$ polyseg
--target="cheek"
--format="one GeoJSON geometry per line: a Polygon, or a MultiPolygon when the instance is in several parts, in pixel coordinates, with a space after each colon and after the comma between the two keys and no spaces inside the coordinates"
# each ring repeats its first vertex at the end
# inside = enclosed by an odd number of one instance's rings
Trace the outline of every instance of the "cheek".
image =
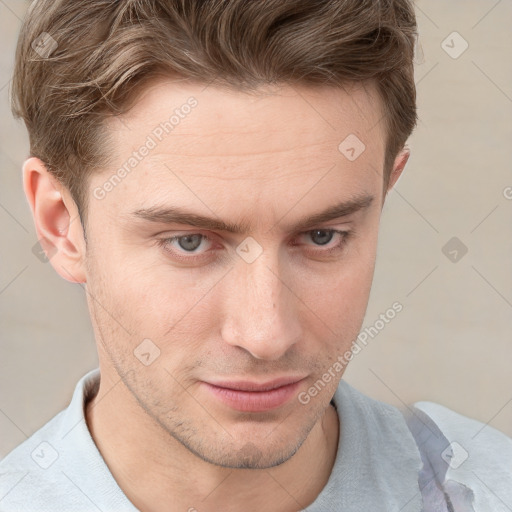
{"type": "Polygon", "coordinates": [[[347,360],[344,356],[356,340],[363,323],[368,303],[375,265],[376,238],[366,239],[364,247],[359,244],[357,252],[354,248],[353,254],[332,271],[328,278],[320,280],[309,280],[309,286],[302,290],[306,301],[315,314],[308,316],[310,322],[308,329],[316,343],[315,349],[321,361],[321,368],[320,373],[331,371],[335,376],[326,375],[328,379],[333,379],[332,387],[333,391],[337,385],[334,381],[341,377],[346,367],[347,360]],[[334,368],[333,364],[341,357],[344,362],[341,368],[334,368]]]}
{"type": "Polygon", "coordinates": [[[332,327],[340,323],[344,325],[353,318],[357,321],[365,312],[372,284],[375,266],[375,260],[376,240],[372,237],[357,246],[352,247],[347,255],[334,264],[329,266],[326,270],[316,274],[304,275],[299,284],[298,293],[311,308],[321,318],[329,318],[332,327]]]}
{"type": "MultiPolygon", "coordinates": [[[[214,283],[211,279],[201,280],[194,276],[193,272],[184,269],[172,270],[167,266],[149,267],[132,262],[129,266],[119,267],[108,273],[103,269],[98,283],[103,302],[110,311],[115,311],[115,321],[111,316],[100,311],[103,324],[114,331],[107,341],[116,353],[116,360],[126,362],[122,365],[138,364],[132,357],[144,340],[151,340],[151,343],[145,342],[150,349],[154,343],[160,362],[172,362],[169,366],[180,368],[185,371],[194,360],[193,354],[199,354],[204,340],[211,338],[215,316],[216,305],[208,293],[214,283]]],[[[142,348],[138,351],[148,352],[142,348]]]]}

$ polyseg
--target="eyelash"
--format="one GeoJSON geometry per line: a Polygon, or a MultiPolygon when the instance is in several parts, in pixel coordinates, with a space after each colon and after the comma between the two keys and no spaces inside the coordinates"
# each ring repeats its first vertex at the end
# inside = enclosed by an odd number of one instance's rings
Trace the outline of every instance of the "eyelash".
{"type": "MultiPolygon", "coordinates": [[[[198,254],[192,252],[188,256],[186,252],[179,252],[169,249],[168,246],[174,241],[178,240],[187,236],[200,235],[203,240],[213,242],[213,239],[201,233],[188,233],[165,238],[158,239],[158,245],[181,261],[191,262],[205,257],[205,253],[198,254]]],[[[322,255],[330,255],[338,252],[344,249],[353,232],[326,228],[316,228],[299,234],[299,236],[303,235],[307,235],[317,231],[340,235],[341,239],[339,243],[332,248],[314,251],[322,255]]],[[[320,248],[324,246],[316,246],[320,248]]]]}

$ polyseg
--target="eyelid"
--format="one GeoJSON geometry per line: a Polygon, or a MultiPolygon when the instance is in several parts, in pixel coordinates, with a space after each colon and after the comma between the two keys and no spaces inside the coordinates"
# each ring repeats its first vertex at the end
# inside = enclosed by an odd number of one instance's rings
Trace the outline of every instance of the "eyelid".
{"type": "MultiPolygon", "coordinates": [[[[321,231],[332,232],[333,236],[338,235],[341,239],[338,245],[333,246],[326,249],[322,249],[323,245],[305,244],[309,246],[316,248],[316,252],[321,253],[323,252],[326,253],[339,247],[343,245],[349,237],[353,234],[353,230],[345,230],[333,228],[323,227],[313,228],[302,232],[298,235],[301,236],[306,235],[316,231],[321,231]]],[[[328,247],[331,242],[327,244],[328,247]]]]}
{"type": "MultiPolygon", "coordinates": [[[[214,243],[214,237],[199,231],[188,231],[190,232],[174,234],[170,236],[157,239],[158,244],[178,260],[192,263],[196,260],[208,257],[208,250],[200,253],[188,253],[184,251],[166,249],[166,246],[171,244],[171,242],[183,237],[195,235],[200,235],[202,239],[214,243]]],[[[331,247],[327,244],[328,248],[324,249],[320,246],[312,244],[304,244],[309,247],[314,247],[309,251],[321,255],[326,255],[343,250],[348,240],[353,234],[353,230],[344,230],[328,227],[315,227],[298,233],[296,237],[307,235],[315,231],[324,231],[331,232],[335,235],[339,235],[342,239],[337,244],[331,247]]],[[[295,246],[299,244],[291,244],[295,246]]]]}
{"type": "MultiPolygon", "coordinates": [[[[181,238],[187,236],[197,235],[201,235],[203,239],[208,240],[211,242],[215,240],[216,236],[211,236],[210,232],[203,232],[199,230],[195,231],[191,230],[190,231],[180,232],[181,231],[171,233],[167,236],[164,235],[160,240],[169,241],[181,238]]],[[[315,227],[306,229],[298,232],[291,236],[294,238],[304,235],[309,234],[315,231],[327,231],[343,235],[348,235],[351,229],[340,229],[335,227],[325,226],[315,227]]]]}
{"type": "MultiPolygon", "coordinates": [[[[217,236],[215,233],[212,237],[212,231],[204,231],[199,228],[194,229],[192,226],[189,230],[184,228],[183,231],[179,229],[171,231],[168,236],[164,236],[166,232],[159,232],[154,236],[161,236],[165,239],[178,238],[190,235],[200,235],[210,240],[214,240],[217,236]]],[[[292,234],[291,237],[295,237],[315,231],[320,230],[339,232],[347,232],[351,230],[351,228],[342,228],[341,225],[350,225],[350,222],[338,223],[333,226],[314,226],[299,231],[292,234]]]]}

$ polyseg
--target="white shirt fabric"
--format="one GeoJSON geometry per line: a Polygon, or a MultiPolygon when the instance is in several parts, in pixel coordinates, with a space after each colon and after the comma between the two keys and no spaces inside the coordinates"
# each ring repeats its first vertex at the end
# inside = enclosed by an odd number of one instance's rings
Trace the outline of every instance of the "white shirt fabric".
{"type": "MultiPolygon", "coordinates": [[[[512,439],[495,429],[432,402],[418,402],[403,412],[395,407],[365,396],[342,379],[333,398],[340,420],[340,435],[335,463],[328,482],[316,499],[305,511],[310,512],[364,512],[512,512],[512,439]]],[[[0,512],[134,512],[138,511],[119,487],[97,449],[85,421],[84,406],[97,392],[100,375],[98,368],[83,376],[77,384],[70,405],[0,461],[0,512]]]]}

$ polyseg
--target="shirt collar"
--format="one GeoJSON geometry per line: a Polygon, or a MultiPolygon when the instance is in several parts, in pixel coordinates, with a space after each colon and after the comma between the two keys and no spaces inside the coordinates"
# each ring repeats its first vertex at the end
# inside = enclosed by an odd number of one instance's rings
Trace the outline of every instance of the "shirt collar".
{"type": "Polygon", "coordinates": [[[388,404],[372,399],[341,380],[333,398],[340,424],[340,434],[335,462],[328,482],[317,498],[306,510],[310,512],[318,512],[328,510],[342,510],[346,512],[359,512],[363,510],[399,510],[403,512],[420,512],[422,508],[422,499],[418,481],[418,476],[422,463],[418,448],[400,410],[388,404]]]}

